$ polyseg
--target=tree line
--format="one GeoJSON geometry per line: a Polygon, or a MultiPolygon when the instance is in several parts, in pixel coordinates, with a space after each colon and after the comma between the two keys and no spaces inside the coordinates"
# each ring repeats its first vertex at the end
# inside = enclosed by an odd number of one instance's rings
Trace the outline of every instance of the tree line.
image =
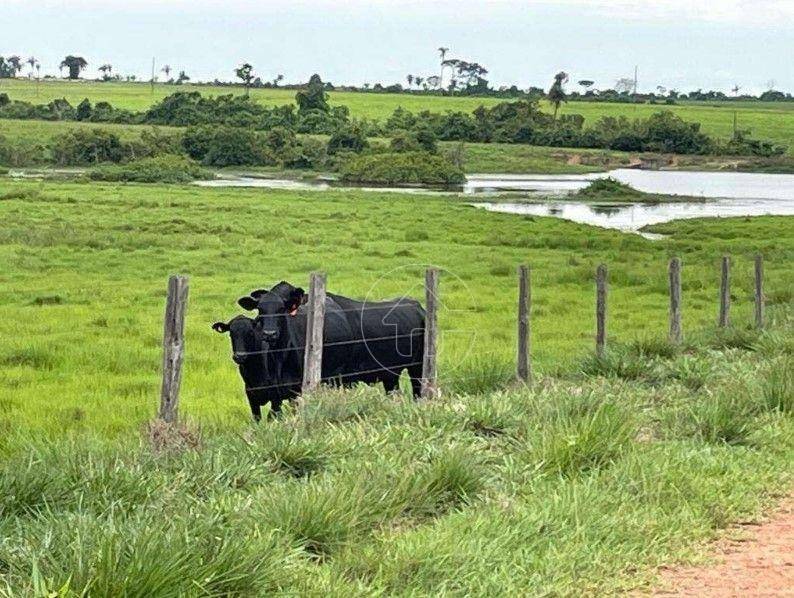
{"type": "MultiPolygon", "coordinates": [[[[680,101],[715,102],[746,101],[779,102],[794,101],[794,95],[774,89],[776,84],[774,80],[767,82],[768,89],[758,95],[740,94],[741,88],[738,84],[731,89],[732,95],[719,91],[698,89],[688,93],[658,85],[653,92],[638,93],[636,80],[626,77],[618,79],[612,87],[597,89],[592,79],[579,79],[576,83],[580,90],[565,91],[562,85],[569,82],[567,74],[561,84],[556,83],[547,91],[534,85],[524,89],[515,85],[492,87],[487,79],[488,69],[478,62],[448,56],[449,47],[438,47],[440,61],[438,74],[421,75],[409,73],[406,77],[407,87],[400,83],[333,86],[329,81],[324,84],[327,91],[340,90],[367,93],[401,93],[425,95],[457,95],[534,100],[563,92],[567,101],[676,104],[680,101]]],[[[242,85],[247,96],[251,88],[277,88],[284,80],[283,73],[267,80],[255,74],[253,64],[245,61],[232,71],[240,83],[218,80],[196,83],[221,86],[242,85]]],[[[16,78],[28,64],[29,68],[28,77],[40,78],[41,63],[33,56],[23,60],[18,54],[5,57],[0,56],[0,78],[16,78]]],[[[78,79],[89,63],[83,56],[68,55],[59,64],[62,78],[65,69],[70,80],[78,79]]],[[[176,77],[171,76],[174,69],[166,63],[159,71],[165,74],[165,83],[180,85],[192,79],[181,69],[176,77]]],[[[98,67],[102,81],[121,81],[121,75],[113,73],[113,64],[105,63],[98,67]]],[[[282,86],[289,89],[302,88],[304,84],[290,84],[282,86]]],[[[123,78],[128,81],[137,81],[135,74],[123,78]]]]}

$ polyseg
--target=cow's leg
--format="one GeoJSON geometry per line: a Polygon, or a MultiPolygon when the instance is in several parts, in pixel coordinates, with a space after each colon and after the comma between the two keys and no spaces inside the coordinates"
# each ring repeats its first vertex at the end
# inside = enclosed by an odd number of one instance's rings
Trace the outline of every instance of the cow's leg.
{"type": "Polygon", "coordinates": [[[422,368],[422,364],[417,364],[419,365],[414,365],[408,368],[408,373],[410,378],[413,396],[415,400],[421,398],[421,386],[422,368]]]}
{"type": "Polygon", "coordinates": [[[276,419],[280,417],[282,413],[281,409],[283,400],[281,399],[275,399],[270,401],[271,407],[267,417],[270,419],[276,419]]]}
{"type": "Polygon", "coordinates": [[[390,373],[383,376],[382,381],[385,390],[387,394],[395,392],[399,387],[399,374],[395,375],[390,373]]]}
{"type": "Polygon", "coordinates": [[[261,402],[255,398],[249,397],[249,403],[253,418],[255,422],[261,421],[261,402]]]}

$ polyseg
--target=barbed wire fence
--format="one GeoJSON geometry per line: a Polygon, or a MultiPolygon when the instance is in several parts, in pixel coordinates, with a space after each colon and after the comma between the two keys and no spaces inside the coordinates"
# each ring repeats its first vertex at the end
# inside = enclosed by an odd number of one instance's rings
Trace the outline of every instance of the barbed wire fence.
{"type": "MultiPolygon", "coordinates": [[[[439,269],[432,267],[425,270],[425,325],[422,331],[371,338],[361,338],[323,343],[326,309],[326,273],[318,272],[311,273],[306,308],[305,346],[270,349],[246,353],[288,352],[303,353],[303,367],[301,380],[258,386],[246,390],[264,390],[281,387],[287,387],[308,396],[323,383],[344,383],[345,378],[359,377],[384,371],[383,367],[322,377],[322,356],[325,347],[348,346],[359,343],[390,341],[422,334],[424,346],[423,359],[399,364],[402,369],[422,364],[421,383],[421,398],[431,400],[440,396],[438,364],[439,308],[441,304],[439,269]]],[[[184,334],[189,285],[188,276],[173,275],[169,278],[164,321],[162,384],[158,417],[169,424],[178,421],[179,395],[185,351],[184,334]]],[[[532,379],[531,315],[532,307],[531,268],[522,263],[518,268],[517,336],[515,377],[519,383],[529,384],[532,379]]],[[[602,358],[607,350],[608,322],[609,273],[607,265],[602,263],[597,266],[595,273],[595,354],[602,358]]],[[[669,301],[668,342],[680,345],[683,338],[682,315],[682,261],[674,256],[668,263],[668,285],[669,301]]],[[[730,326],[731,294],[731,258],[725,255],[720,262],[719,307],[717,325],[721,330],[730,326]]],[[[754,257],[754,326],[760,330],[765,324],[764,272],[762,255],[754,257]]],[[[385,311],[383,307],[362,304],[360,308],[334,311],[343,312],[385,311]]],[[[286,318],[290,314],[277,314],[286,318]]]]}

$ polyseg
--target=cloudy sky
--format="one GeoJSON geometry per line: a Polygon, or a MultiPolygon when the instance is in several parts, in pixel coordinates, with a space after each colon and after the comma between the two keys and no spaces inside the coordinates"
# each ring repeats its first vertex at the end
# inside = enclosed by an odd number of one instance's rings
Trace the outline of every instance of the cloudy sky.
{"type": "Polygon", "coordinates": [[[97,66],[109,61],[116,72],[148,78],[152,60],[184,70],[195,79],[231,78],[233,67],[243,61],[251,62],[264,79],[283,73],[287,81],[302,81],[315,71],[334,83],[403,82],[406,74],[431,75],[438,71],[437,47],[450,47],[450,56],[479,62],[489,69],[491,83],[547,86],[553,74],[563,68],[575,79],[594,79],[600,87],[612,86],[617,78],[633,75],[634,65],[639,65],[640,90],[652,90],[658,85],[683,90],[701,88],[729,90],[735,83],[750,91],[761,91],[773,80],[779,90],[794,91],[794,0],[422,0],[12,0],[3,0],[4,14],[0,35],[0,54],[34,55],[41,60],[44,72],[54,73],[65,53],[84,55],[90,63],[88,76],[95,76],[97,66]]]}

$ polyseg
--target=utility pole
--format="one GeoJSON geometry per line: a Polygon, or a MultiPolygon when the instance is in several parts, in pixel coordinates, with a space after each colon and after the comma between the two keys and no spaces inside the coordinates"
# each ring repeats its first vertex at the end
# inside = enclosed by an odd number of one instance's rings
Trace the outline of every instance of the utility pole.
{"type": "Polygon", "coordinates": [[[155,57],[152,58],[151,77],[151,90],[152,94],[154,94],[155,74],[155,57]]]}
{"type": "Polygon", "coordinates": [[[638,65],[635,65],[634,87],[634,96],[638,95],[637,94],[638,88],[638,65]]]}

